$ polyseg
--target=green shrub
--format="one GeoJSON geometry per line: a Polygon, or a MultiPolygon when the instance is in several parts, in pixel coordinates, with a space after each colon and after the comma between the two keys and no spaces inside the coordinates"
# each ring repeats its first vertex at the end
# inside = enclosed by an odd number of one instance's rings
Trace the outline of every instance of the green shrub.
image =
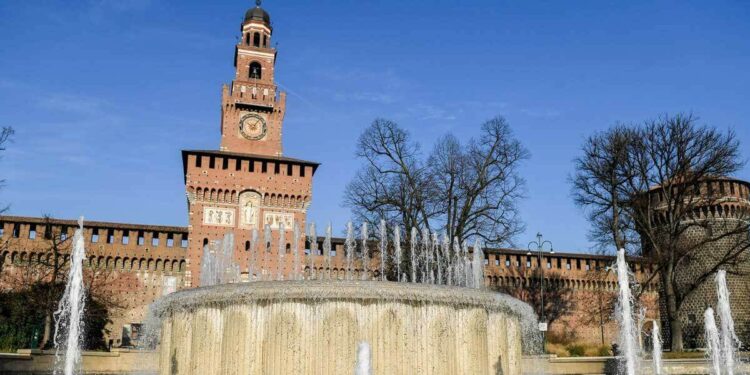
{"type": "Polygon", "coordinates": [[[585,355],[585,350],[586,348],[582,345],[570,345],[566,347],[566,348],[570,355],[570,356],[575,357],[580,357],[585,355]]]}

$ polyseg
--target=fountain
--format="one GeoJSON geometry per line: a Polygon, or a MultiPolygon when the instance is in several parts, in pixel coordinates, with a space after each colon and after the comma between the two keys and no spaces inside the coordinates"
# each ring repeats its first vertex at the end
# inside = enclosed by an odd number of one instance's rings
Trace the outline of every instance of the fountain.
{"type": "Polygon", "coordinates": [[[653,371],[654,375],[662,375],[662,344],[661,335],[659,329],[658,323],[654,320],[652,323],[652,359],[653,371]]]}
{"type": "Polygon", "coordinates": [[[634,375],[638,373],[639,363],[638,359],[639,357],[637,330],[635,326],[635,320],[633,308],[634,303],[632,294],[630,288],[630,272],[625,257],[625,251],[622,249],[618,251],[616,267],[619,291],[618,296],[618,304],[616,312],[616,316],[619,327],[619,344],[622,351],[621,367],[620,372],[629,375],[634,375]]]}
{"type": "Polygon", "coordinates": [[[726,368],[726,375],[733,375],[735,370],[736,358],[736,353],[741,344],[735,332],[734,321],[731,312],[729,300],[729,293],[727,285],[726,274],[726,270],[718,270],[715,280],[717,285],[718,304],[717,305],[720,322],[721,332],[721,356],[726,368]]]}
{"type": "Polygon", "coordinates": [[[719,335],[715,319],[714,310],[710,307],[706,309],[704,316],[704,325],[706,345],[707,345],[706,354],[710,362],[712,375],[720,375],[722,366],[721,355],[721,348],[719,335]]]}
{"type": "Polygon", "coordinates": [[[359,343],[357,353],[357,365],[355,371],[355,375],[372,375],[371,366],[370,364],[371,360],[370,348],[368,343],[364,341],[359,343]]]}
{"type": "Polygon", "coordinates": [[[55,332],[54,336],[55,358],[54,375],[73,375],[81,372],[81,354],[83,323],[82,319],[85,306],[85,288],[83,284],[83,261],[85,257],[85,251],[83,235],[83,216],[78,221],[79,226],[76,230],[72,241],[73,247],[68,278],[65,289],[57,310],[54,314],[55,320],[55,332]]]}
{"type": "MultiPolygon", "coordinates": [[[[277,274],[276,280],[226,283],[177,292],[166,296],[154,305],[154,312],[161,320],[160,375],[237,373],[243,374],[351,374],[353,368],[364,374],[521,374],[522,349],[536,343],[536,315],[529,305],[509,296],[484,290],[484,257],[478,240],[471,255],[464,249],[462,254],[447,254],[451,241],[426,232],[419,238],[416,228],[412,230],[411,263],[406,259],[405,265],[413,277],[407,282],[399,279],[401,255],[398,229],[394,228],[394,260],[396,280],[392,281],[363,269],[360,277],[353,277],[356,243],[352,225],[348,224],[345,260],[347,272],[344,280],[331,280],[326,277],[304,280],[277,274]],[[449,281],[442,269],[461,270],[466,274],[461,280],[449,281]]],[[[376,268],[382,265],[371,264],[366,250],[367,228],[363,226],[361,262],[376,268]]],[[[330,265],[331,231],[329,225],[323,247],[323,262],[330,265]]],[[[387,238],[387,231],[381,225],[380,238],[387,238]]]]}

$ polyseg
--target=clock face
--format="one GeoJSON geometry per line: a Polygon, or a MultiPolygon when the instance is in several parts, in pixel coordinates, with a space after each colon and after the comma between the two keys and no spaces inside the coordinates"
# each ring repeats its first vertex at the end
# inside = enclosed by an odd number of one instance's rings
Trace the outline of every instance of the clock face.
{"type": "Polygon", "coordinates": [[[243,137],[249,140],[259,140],[265,137],[267,130],[267,126],[264,118],[257,114],[251,113],[242,116],[240,120],[240,132],[243,137]]]}

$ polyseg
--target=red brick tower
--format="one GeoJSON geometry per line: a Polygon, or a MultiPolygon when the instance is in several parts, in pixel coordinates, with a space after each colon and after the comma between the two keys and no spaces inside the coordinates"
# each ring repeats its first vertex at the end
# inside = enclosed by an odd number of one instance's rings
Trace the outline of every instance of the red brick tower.
{"type": "Polygon", "coordinates": [[[307,208],[312,198],[312,177],[318,167],[317,163],[282,156],[282,127],[285,110],[285,93],[278,92],[274,80],[275,49],[271,47],[272,28],[269,15],[256,1],[257,6],[248,10],[241,26],[241,39],[235,48],[234,64],[237,72],[231,85],[222,87],[221,150],[186,150],[182,151],[189,215],[189,242],[185,287],[199,287],[201,261],[204,245],[210,241],[220,239],[229,231],[235,234],[235,257],[245,277],[254,277],[247,274],[249,262],[254,252],[263,250],[268,253],[252,259],[265,259],[264,269],[276,269],[279,224],[283,222],[289,233],[285,236],[287,249],[283,268],[290,272],[292,253],[303,249],[291,249],[292,238],[291,227],[295,221],[304,229],[307,208]],[[274,243],[269,246],[262,242],[264,224],[270,224],[274,243]],[[250,246],[251,232],[258,229],[261,240],[256,248],[250,246]]]}

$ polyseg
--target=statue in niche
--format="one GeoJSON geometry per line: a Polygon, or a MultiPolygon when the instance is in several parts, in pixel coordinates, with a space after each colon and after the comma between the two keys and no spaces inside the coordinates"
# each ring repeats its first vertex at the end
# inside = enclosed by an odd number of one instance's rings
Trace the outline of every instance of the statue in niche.
{"type": "Polygon", "coordinates": [[[241,223],[243,226],[256,228],[258,224],[258,219],[261,201],[261,197],[259,193],[252,191],[247,191],[240,194],[239,200],[241,217],[241,223]]]}

